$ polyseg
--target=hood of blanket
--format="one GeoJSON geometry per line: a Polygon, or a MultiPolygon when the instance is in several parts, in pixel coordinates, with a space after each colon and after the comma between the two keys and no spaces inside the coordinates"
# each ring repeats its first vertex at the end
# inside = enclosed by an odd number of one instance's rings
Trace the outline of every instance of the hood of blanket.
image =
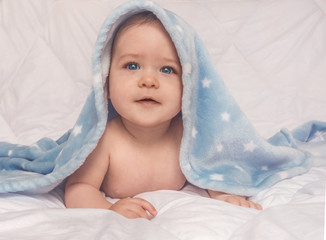
{"type": "MultiPolygon", "coordinates": [[[[221,78],[200,38],[190,25],[171,12],[162,8],[150,1],[136,0],[127,3],[117,8],[105,21],[99,33],[93,58],[93,66],[95,97],[97,101],[107,104],[106,81],[110,64],[110,55],[113,38],[116,30],[122,22],[134,14],[144,11],[152,11],[162,23],[175,45],[182,67],[183,94],[182,101],[182,114],[184,130],[180,152],[180,163],[182,170],[188,181],[202,188],[222,191],[244,195],[252,195],[282,179],[290,177],[305,172],[310,165],[307,154],[292,148],[288,142],[280,144],[272,144],[260,137],[230,94],[221,78]]],[[[105,107],[109,119],[117,115],[112,105],[105,107]]]]}

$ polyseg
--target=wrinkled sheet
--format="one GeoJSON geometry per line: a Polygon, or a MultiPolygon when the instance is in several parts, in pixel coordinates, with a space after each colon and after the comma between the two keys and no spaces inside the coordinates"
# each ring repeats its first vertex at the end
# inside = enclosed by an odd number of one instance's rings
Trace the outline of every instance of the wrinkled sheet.
{"type": "Polygon", "coordinates": [[[32,239],[41,238],[45,240],[52,239],[77,239],[81,240],[96,239],[156,239],[160,240],[173,239],[185,240],[212,239],[251,239],[255,240],[268,239],[323,239],[324,220],[326,168],[313,168],[309,173],[291,179],[285,180],[262,192],[252,199],[263,205],[264,210],[260,211],[236,206],[208,198],[203,191],[191,185],[186,186],[182,191],[171,191],[165,190],[140,194],[139,196],[151,202],[158,211],[158,215],[149,221],[144,219],[129,220],[112,211],[88,209],[65,209],[62,199],[63,191],[59,188],[49,193],[40,195],[23,195],[15,193],[2,194],[0,198],[0,239],[32,239]]]}

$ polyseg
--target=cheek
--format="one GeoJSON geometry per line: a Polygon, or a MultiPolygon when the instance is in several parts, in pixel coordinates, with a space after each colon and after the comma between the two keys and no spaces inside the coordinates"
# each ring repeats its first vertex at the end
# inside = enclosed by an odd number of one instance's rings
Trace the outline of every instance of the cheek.
{"type": "Polygon", "coordinates": [[[116,102],[118,103],[124,100],[125,98],[126,91],[125,91],[119,86],[111,85],[110,87],[109,98],[110,98],[112,102],[116,102]]]}
{"type": "Polygon", "coordinates": [[[110,99],[112,104],[114,108],[117,112],[117,113],[121,115],[125,110],[126,107],[125,100],[124,96],[118,93],[118,91],[111,91],[110,95],[110,99]]]}
{"type": "Polygon", "coordinates": [[[168,95],[168,99],[169,97],[172,105],[173,104],[175,107],[175,108],[180,110],[181,108],[182,102],[182,98],[183,90],[182,85],[175,84],[175,85],[171,87],[168,95]]]}
{"type": "Polygon", "coordinates": [[[177,95],[180,102],[181,104],[183,93],[183,86],[181,82],[181,79],[177,85],[176,83],[175,89],[176,95],[177,95]]]}
{"type": "Polygon", "coordinates": [[[122,79],[117,76],[114,71],[112,71],[109,78],[108,89],[109,95],[111,99],[114,95],[119,95],[123,86],[121,86],[123,83],[122,79]]]}
{"type": "Polygon", "coordinates": [[[110,83],[108,88],[109,92],[108,90],[108,95],[111,100],[112,104],[114,104],[122,100],[119,98],[121,98],[123,94],[121,86],[114,81],[113,81],[111,82],[110,83]]]}

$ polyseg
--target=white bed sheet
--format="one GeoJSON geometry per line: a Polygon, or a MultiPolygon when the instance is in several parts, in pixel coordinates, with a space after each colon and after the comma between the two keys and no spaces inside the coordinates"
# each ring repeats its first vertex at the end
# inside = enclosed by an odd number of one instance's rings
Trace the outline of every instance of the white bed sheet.
{"type": "Polygon", "coordinates": [[[139,196],[151,202],[158,211],[158,215],[149,221],[144,219],[129,220],[112,211],[88,209],[65,209],[63,202],[63,192],[60,187],[47,194],[39,195],[23,195],[16,193],[3,194],[0,199],[0,239],[35,239],[39,237],[45,240],[50,239],[76,239],[80,240],[99,239],[177,239],[183,240],[244,239],[260,240],[265,239],[322,239],[324,222],[326,168],[314,168],[308,173],[279,183],[252,198],[264,206],[264,210],[260,211],[236,206],[220,201],[207,198],[202,190],[190,185],[186,186],[182,191],[173,191],[165,190],[140,194],[139,196]]]}
{"type": "MultiPolygon", "coordinates": [[[[175,12],[191,24],[199,33],[209,50],[219,72],[237,101],[259,132],[265,137],[269,137],[284,127],[291,129],[309,120],[326,120],[326,0],[320,0],[218,0],[214,1],[208,0],[156,0],[160,5],[175,12]]],[[[322,239],[324,225],[326,168],[313,168],[309,173],[283,181],[252,198],[263,205],[264,210],[260,211],[238,207],[204,197],[198,189],[189,186],[181,192],[161,191],[140,195],[153,203],[159,211],[159,215],[150,221],[142,219],[128,220],[111,211],[84,209],[65,209],[62,200],[63,193],[60,187],[45,195],[26,195],[11,193],[0,195],[0,239],[196,239],[322,239]]],[[[0,8],[0,140],[23,144],[32,144],[42,137],[58,138],[73,125],[88,94],[92,80],[91,67],[91,56],[98,29],[107,14],[116,6],[126,1],[114,0],[1,0],[0,8]]]]}

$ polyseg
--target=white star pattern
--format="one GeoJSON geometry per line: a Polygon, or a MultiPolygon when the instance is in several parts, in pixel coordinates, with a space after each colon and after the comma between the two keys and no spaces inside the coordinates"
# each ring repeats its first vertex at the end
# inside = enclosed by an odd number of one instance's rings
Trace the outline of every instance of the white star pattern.
{"type": "Polygon", "coordinates": [[[211,174],[210,177],[211,180],[222,181],[224,180],[224,176],[220,174],[211,174]]]}
{"type": "Polygon", "coordinates": [[[216,147],[216,149],[218,152],[222,152],[223,149],[223,145],[222,144],[218,144],[216,147]]]}
{"type": "Polygon", "coordinates": [[[196,129],[196,128],[193,127],[192,132],[192,137],[195,138],[196,138],[196,136],[198,132],[196,129]]]}
{"type": "Polygon", "coordinates": [[[82,126],[78,125],[77,127],[76,125],[72,132],[73,135],[75,136],[79,135],[82,131],[82,126]]]}
{"type": "Polygon", "coordinates": [[[223,112],[221,115],[223,121],[228,122],[229,122],[230,118],[230,114],[226,112],[223,112]]]}
{"type": "Polygon", "coordinates": [[[202,84],[203,88],[210,88],[211,81],[208,79],[206,78],[202,80],[202,84]]]}
{"type": "Polygon", "coordinates": [[[250,143],[244,144],[244,152],[253,152],[254,150],[257,146],[253,141],[248,142],[250,143]]]}

